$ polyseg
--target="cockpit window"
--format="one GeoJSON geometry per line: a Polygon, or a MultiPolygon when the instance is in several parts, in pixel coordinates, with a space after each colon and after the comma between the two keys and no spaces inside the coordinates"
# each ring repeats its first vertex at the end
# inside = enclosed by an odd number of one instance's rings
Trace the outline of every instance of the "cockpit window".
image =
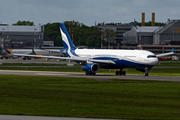
{"type": "Polygon", "coordinates": [[[156,58],[156,55],[148,55],[147,58],[156,58]]]}

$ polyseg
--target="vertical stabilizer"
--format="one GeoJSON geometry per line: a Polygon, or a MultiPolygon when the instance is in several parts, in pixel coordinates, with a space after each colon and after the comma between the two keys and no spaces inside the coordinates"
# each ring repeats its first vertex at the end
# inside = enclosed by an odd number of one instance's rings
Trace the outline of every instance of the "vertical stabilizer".
{"type": "Polygon", "coordinates": [[[60,29],[63,42],[64,48],[66,49],[75,50],[76,48],[72,42],[72,41],[70,37],[64,24],[62,23],[58,24],[60,25],[60,29]]]}
{"type": "Polygon", "coordinates": [[[76,48],[72,42],[71,38],[70,37],[64,24],[62,23],[58,24],[60,25],[60,29],[63,42],[64,48],[66,51],[66,56],[70,57],[74,57],[77,56],[74,51],[76,48]]]}

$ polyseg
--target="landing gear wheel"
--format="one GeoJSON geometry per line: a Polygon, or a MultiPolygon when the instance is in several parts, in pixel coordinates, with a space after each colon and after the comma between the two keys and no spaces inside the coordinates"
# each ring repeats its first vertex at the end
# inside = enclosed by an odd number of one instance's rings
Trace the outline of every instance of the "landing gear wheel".
{"type": "Polygon", "coordinates": [[[90,72],[89,75],[90,75],[94,74],[90,72]]]}
{"type": "Polygon", "coordinates": [[[124,71],[121,73],[125,76],[126,75],[126,71],[124,71]]]}
{"type": "Polygon", "coordinates": [[[84,74],[89,75],[89,72],[85,71],[87,72],[84,74]]]}
{"type": "Polygon", "coordinates": [[[88,75],[96,75],[96,73],[94,73],[86,71],[85,74],[88,75]]]}
{"type": "Polygon", "coordinates": [[[116,71],[116,75],[119,75],[119,73],[120,72],[116,71]]]}
{"type": "Polygon", "coordinates": [[[144,73],[144,76],[148,76],[148,73],[144,73]]]}

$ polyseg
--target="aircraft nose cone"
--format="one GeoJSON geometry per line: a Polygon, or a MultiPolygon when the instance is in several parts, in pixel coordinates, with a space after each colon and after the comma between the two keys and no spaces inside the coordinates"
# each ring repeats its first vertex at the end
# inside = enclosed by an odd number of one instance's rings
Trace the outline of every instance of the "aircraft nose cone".
{"type": "Polygon", "coordinates": [[[158,62],[158,58],[154,58],[152,62],[153,65],[156,65],[158,62]]]}

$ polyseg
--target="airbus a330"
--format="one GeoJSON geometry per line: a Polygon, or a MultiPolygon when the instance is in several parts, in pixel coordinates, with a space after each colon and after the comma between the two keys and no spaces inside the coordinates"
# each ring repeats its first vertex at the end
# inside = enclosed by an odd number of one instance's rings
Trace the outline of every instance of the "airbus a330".
{"type": "Polygon", "coordinates": [[[157,55],[149,51],[143,50],[124,50],[104,49],[79,49],[75,47],[68,33],[64,24],[60,22],[60,29],[63,42],[64,48],[63,50],[60,50],[60,52],[64,52],[65,50],[66,56],[67,57],[47,56],[43,56],[19,54],[14,54],[12,55],[19,56],[39,57],[50,59],[56,58],[57,59],[63,59],[65,60],[74,61],[82,65],[86,75],[95,75],[101,68],[104,69],[119,69],[119,71],[116,71],[115,75],[126,75],[126,71],[122,69],[129,68],[133,68],[144,73],[145,76],[148,76],[148,72],[150,72],[154,66],[158,63],[158,58],[156,57],[160,57],[174,54],[174,48],[170,53],[166,53],[157,55]]]}

